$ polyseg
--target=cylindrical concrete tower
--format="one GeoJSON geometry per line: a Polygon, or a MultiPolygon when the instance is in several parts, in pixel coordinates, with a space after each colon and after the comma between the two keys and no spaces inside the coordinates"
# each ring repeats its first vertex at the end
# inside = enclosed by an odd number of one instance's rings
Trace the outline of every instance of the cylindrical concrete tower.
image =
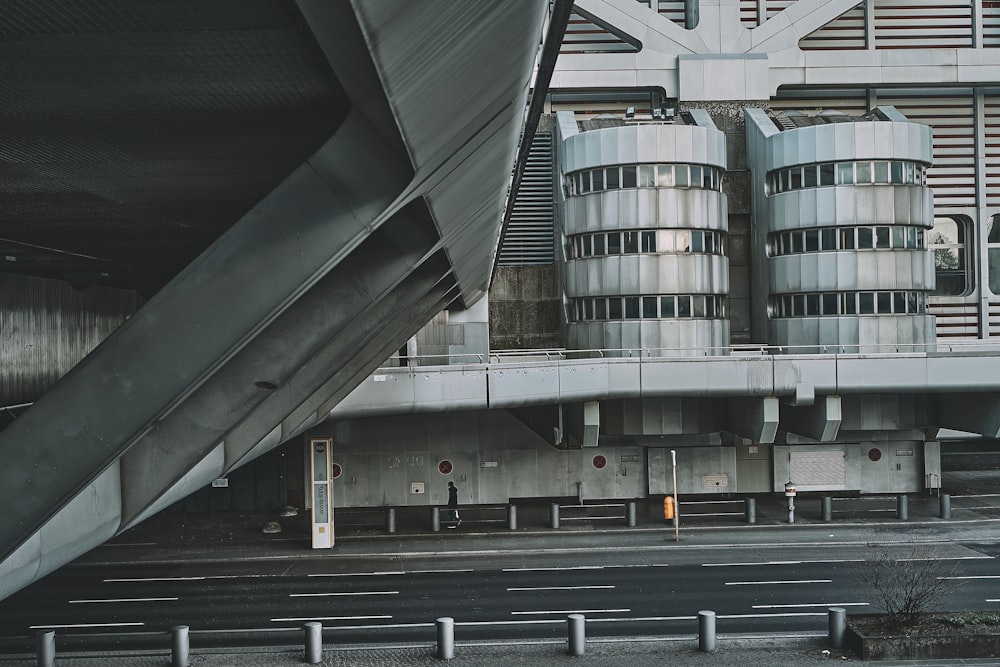
{"type": "Polygon", "coordinates": [[[892,107],[880,107],[867,116],[855,118],[832,111],[813,117],[793,115],[775,119],[758,110],[747,110],[748,146],[754,186],[753,243],[758,272],[754,287],[754,336],[793,352],[923,351],[933,349],[935,337],[934,317],[926,313],[926,297],[935,287],[934,257],[926,247],[925,232],[934,225],[932,193],[925,183],[926,168],[931,164],[931,128],[908,120],[892,107]]]}
{"type": "Polygon", "coordinates": [[[624,120],[611,127],[580,132],[572,113],[559,113],[558,125],[561,137],[560,166],[563,181],[561,213],[566,258],[564,279],[568,327],[568,346],[573,349],[601,349],[609,353],[635,354],[640,349],[651,355],[725,354],[729,347],[729,326],[725,311],[729,285],[729,266],[724,251],[728,223],[726,198],[720,187],[726,164],[725,138],[705,112],[693,111],[669,120],[644,121],[624,120]]]}

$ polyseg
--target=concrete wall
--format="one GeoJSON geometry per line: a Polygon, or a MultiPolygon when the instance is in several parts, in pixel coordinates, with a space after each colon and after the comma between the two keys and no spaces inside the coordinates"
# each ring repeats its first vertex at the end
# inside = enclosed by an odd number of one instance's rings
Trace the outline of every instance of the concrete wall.
{"type": "Polygon", "coordinates": [[[547,349],[564,347],[563,336],[563,319],[559,264],[544,266],[498,266],[489,295],[490,348],[494,350],[547,349]]]}

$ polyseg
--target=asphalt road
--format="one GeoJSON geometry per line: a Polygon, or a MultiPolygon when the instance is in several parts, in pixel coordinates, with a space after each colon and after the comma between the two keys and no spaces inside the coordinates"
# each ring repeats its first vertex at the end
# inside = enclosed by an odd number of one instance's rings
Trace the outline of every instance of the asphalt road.
{"type": "MultiPolygon", "coordinates": [[[[844,606],[851,614],[877,610],[877,601],[864,580],[865,538],[817,530],[792,543],[710,544],[673,547],[662,540],[636,539],[616,544],[506,551],[373,555],[355,558],[255,558],[244,560],[143,565],[116,563],[71,565],[0,603],[0,653],[30,652],[37,629],[57,628],[61,647],[70,650],[132,649],[163,645],[163,634],[177,624],[191,627],[192,646],[290,645],[300,641],[303,623],[322,621],[327,641],[338,643],[431,642],[436,617],[454,617],[457,640],[519,639],[526,640],[565,637],[567,614],[584,613],[589,637],[695,634],[699,610],[716,611],[719,633],[824,633],[828,606],[844,606]]],[[[1000,542],[939,539],[915,545],[895,534],[888,549],[894,558],[936,561],[952,584],[937,609],[996,610],[1000,605],[1000,576],[995,568],[1000,542]]]]}

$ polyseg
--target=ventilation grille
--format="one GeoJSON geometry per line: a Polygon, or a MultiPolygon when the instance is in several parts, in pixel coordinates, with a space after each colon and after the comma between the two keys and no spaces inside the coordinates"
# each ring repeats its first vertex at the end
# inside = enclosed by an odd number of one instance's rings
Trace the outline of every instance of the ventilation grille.
{"type": "Polygon", "coordinates": [[[740,0],[739,4],[740,22],[744,27],[751,28],[758,26],[760,23],[758,16],[758,5],[757,0],[740,0]]]}
{"type": "Polygon", "coordinates": [[[1000,206],[1000,95],[984,95],[984,102],[985,120],[984,124],[985,150],[985,172],[986,206],[1000,206]]]}
{"type": "Polygon", "coordinates": [[[638,42],[634,40],[628,40],[624,34],[616,33],[612,27],[601,22],[594,18],[585,17],[575,10],[570,16],[559,53],[566,54],[632,52],[638,52],[638,42]]]}
{"type": "MultiPolygon", "coordinates": [[[[932,297],[927,306],[927,312],[936,317],[936,335],[937,339],[958,338],[979,338],[978,311],[976,304],[954,303],[934,303],[939,297],[932,297]]],[[[991,335],[1000,335],[1000,330],[994,327],[992,314],[993,308],[991,303],[991,335]]],[[[1000,316],[997,323],[1000,324],[1000,316]]]]}
{"type": "MultiPolygon", "coordinates": [[[[665,18],[680,26],[685,26],[685,13],[684,0],[658,0],[657,7],[658,13],[665,18]]],[[[657,3],[657,0],[652,1],[657,3]]]]}
{"type": "Polygon", "coordinates": [[[983,0],[982,5],[982,15],[983,47],[992,48],[1000,47],[1000,1],[996,0],[983,0]]]}
{"type": "Polygon", "coordinates": [[[875,0],[875,49],[968,48],[973,46],[972,19],[972,3],[967,0],[875,0]]]}
{"type": "Polygon", "coordinates": [[[865,13],[863,3],[857,5],[834,20],[802,39],[798,44],[804,50],[857,50],[865,48],[865,13]]]}
{"type": "Polygon", "coordinates": [[[498,263],[502,266],[552,264],[554,260],[554,237],[553,166],[552,134],[539,132],[534,137],[520,185],[514,201],[511,218],[501,245],[498,263]]]}

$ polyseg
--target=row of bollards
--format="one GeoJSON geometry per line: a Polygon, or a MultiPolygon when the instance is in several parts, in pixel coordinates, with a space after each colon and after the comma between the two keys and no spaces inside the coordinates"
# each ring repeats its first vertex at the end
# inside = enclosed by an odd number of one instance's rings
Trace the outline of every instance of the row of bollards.
{"type": "MultiPolygon", "coordinates": [[[[319,664],[323,659],[323,625],[319,622],[307,622],[304,626],[304,662],[308,664],[319,664]]],[[[454,619],[450,617],[436,618],[436,654],[439,659],[448,660],[455,658],[454,619]]],[[[573,656],[584,656],[586,643],[585,615],[574,613],[567,616],[567,653],[573,656]]],[[[189,628],[182,625],[171,628],[171,667],[190,667],[189,628]]],[[[716,650],[716,615],[714,611],[698,611],[698,650],[710,654],[716,650]]],[[[55,667],[55,630],[44,630],[37,633],[37,667],[55,667]]],[[[846,630],[846,609],[839,607],[829,607],[829,646],[842,649],[846,630]]]]}

